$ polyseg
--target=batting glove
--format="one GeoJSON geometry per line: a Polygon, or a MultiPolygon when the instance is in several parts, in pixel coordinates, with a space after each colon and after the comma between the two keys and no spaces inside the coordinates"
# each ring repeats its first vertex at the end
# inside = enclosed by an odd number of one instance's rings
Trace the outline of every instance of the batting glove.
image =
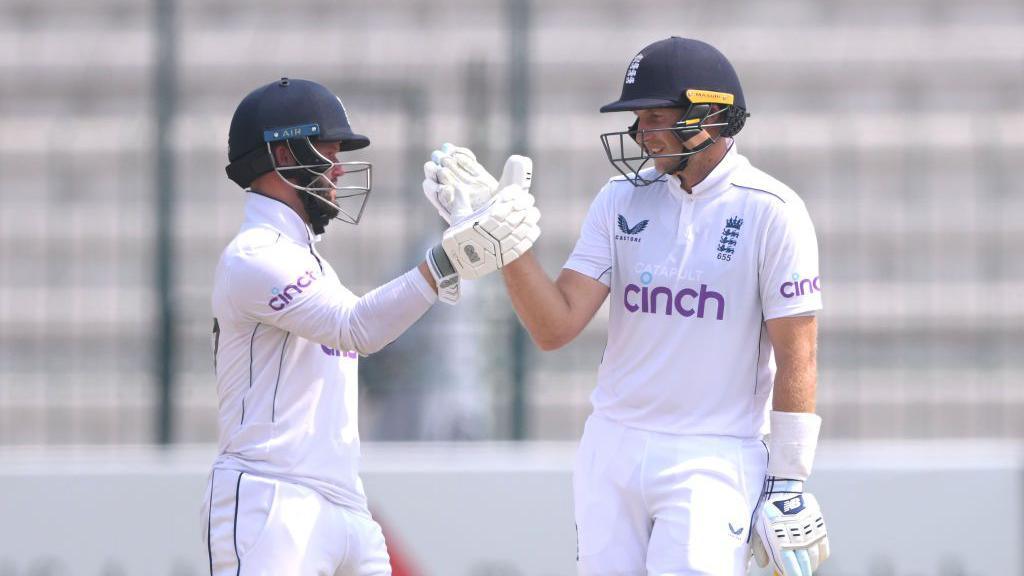
{"type": "Polygon", "coordinates": [[[812,494],[803,492],[803,481],[782,479],[770,476],[766,479],[765,496],[756,518],[751,551],[760,567],[770,566],[779,576],[811,576],[828,557],[830,552],[827,531],[819,504],[812,494]]]}
{"type": "Polygon", "coordinates": [[[446,143],[438,150],[433,151],[430,161],[424,164],[423,192],[427,198],[446,222],[452,224],[481,209],[491,202],[498,191],[513,184],[529,192],[532,179],[532,160],[528,157],[513,155],[507,159],[501,179],[497,180],[479,163],[471,150],[446,143]]]}
{"type": "Polygon", "coordinates": [[[534,205],[534,197],[520,187],[512,185],[501,190],[488,205],[464,218],[444,232],[440,246],[442,250],[432,249],[431,254],[440,273],[447,269],[441,257],[442,252],[448,259],[448,265],[455,270],[459,278],[476,279],[498,270],[516,259],[530,249],[541,233],[539,226],[540,212],[534,205]]]}

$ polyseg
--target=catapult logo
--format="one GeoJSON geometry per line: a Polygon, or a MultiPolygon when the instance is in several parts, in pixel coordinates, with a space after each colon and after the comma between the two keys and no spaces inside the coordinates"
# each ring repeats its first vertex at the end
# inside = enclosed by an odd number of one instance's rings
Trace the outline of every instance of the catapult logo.
{"type": "Polygon", "coordinates": [[[630,227],[625,217],[622,214],[618,215],[617,224],[619,229],[623,234],[616,234],[615,236],[616,240],[619,240],[635,242],[639,242],[642,240],[637,236],[645,230],[649,222],[648,218],[639,222],[635,226],[630,227]]]}
{"type": "Polygon", "coordinates": [[[812,279],[804,278],[802,280],[799,274],[795,273],[792,276],[792,280],[784,283],[780,287],[780,294],[786,298],[808,295],[821,291],[820,276],[817,276],[812,279]]]}
{"type": "Polygon", "coordinates": [[[268,306],[275,311],[281,311],[292,302],[295,297],[300,294],[318,278],[313,271],[307,271],[298,277],[294,283],[286,285],[283,289],[273,288],[270,293],[274,295],[268,302],[268,306]]]}
{"type": "Polygon", "coordinates": [[[692,288],[683,288],[677,291],[665,286],[649,286],[653,278],[652,273],[646,272],[641,275],[640,280],[643,286],[630,283],[624,288],[623,305],[628,312],[633,313],[659,314],[663,309],[665,315],[671,316],[675,312],[687,318],[691,317],[704,318],[706,314],[712,314],[710,304],[714,305],[713,313],[716,320],[723,320],[725,313],[725,299],[722,294],[709,289],[706,283],[700,284],[699,291],[692,288]]]}

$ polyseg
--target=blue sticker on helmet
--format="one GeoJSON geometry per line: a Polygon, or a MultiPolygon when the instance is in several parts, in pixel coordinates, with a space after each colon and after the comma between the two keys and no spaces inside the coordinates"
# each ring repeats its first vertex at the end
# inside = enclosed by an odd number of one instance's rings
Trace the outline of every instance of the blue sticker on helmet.
{"type": "Polygon", "coordinates": [[[314,123],[274,129],[264,131],[264,142],[271,142],[303,137],[310,137],[319,136],[320,129],[318,124],[314,123]]]}

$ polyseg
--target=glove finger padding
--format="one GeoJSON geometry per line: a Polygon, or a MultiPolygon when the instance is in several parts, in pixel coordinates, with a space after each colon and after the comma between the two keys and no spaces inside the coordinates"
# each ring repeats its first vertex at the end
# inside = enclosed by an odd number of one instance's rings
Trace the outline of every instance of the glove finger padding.
{"type": "Polygon", "coordinates": [[[449,185],[442,184],[439,179],[441,167],[431,161],[424,164],[424,179],[422,183],[423,192],[427,199],[437,210],[439,214],[446,222],[451,222],[451,217],[450,207],[454,198],[454,188],[449,185]]]}
{"type": "Polygon", "coordinates": [[[450,170],[441,167],[431,162],[427,162],[424,167],[425,178],[422,184],[424,194],[446,222],[456,221],[468,215],[491,199],[489,193],[475,200],[471,195],[475,190],[462,184],[450,170]]]}
{"type": "Polygon", "coordinates": [[[512,155],[506,160],[501,177],[497,184],[497,189],[501,190],[508,186],[514,185],[518,186],[524,190],[529,191],[532,184],[532,161],[529,157],[517,155],[512,155]]]}
{"type": "Polygon", "coordinates": [[[445,142],[439,149],[432,151],[432,159],[439,164],[441,159],[445,156],[454,155],[461,155],[468,156],[472,161],[476,161],[476,156],[469,148],[459,147],[451,143],[445,142]]]}
{"type": "Polygon", "coordinates": [[[452,174],[462,182],[473,184],[478,182],[493,190],[498,188],[498,183],[475,159],[463,154],[453,154],[442,157],[439,163],[441,167],[450,170],[452,174]]]}
{"type": "Polygon", "coordinates": [[[800,550],[795,550],[794,552],[801,574],[806,574],[809,576],[812,574],[813,570],[808,549],[802,549],[800,550]]]}
{"type": "Polygon", "coordinates": [[[769,558],[758,532],[755,530],[752,540],[751,546],[753,555],[759,567],[767,567],[769,562],[769,558]]]}
{"type": "Polygon", "coordinates": [[[430,157],[434,163],[450,171],[452,175],[461,182],[469,184],[480,184],[490,189],[492,194],[499,189],[497,180],[477,161],[475,156],[469,149],[457,147],[447,143],[442,146],[441,150],[435,150],[430,157]]]}
{"type": "Polygon", "coordinates": [[[425,167],[425,173],[429,171],[432,178],[440,184],[453,188],[453,194],[450,201],[443,197],[437,201],[442,205],[438,212],[448,223],[456,223],[473,212],[482,208],[489,204],[498,189],[497,181],[478,163],[470,150],[446,144],[441,150],[435,150],[432,154],[432,160],[429,164],[433,164],[434,168],[429,169],[425,167]]]}
{"type": "Polygon", "coordinates": [[[764,566],[761,562],[769,563],[781,576],[810,576],[829,556],[828,535],[818,502],[811,493],[786,492],[785,493],[769,494],[758,513],[756,529],[762,547],[760,556],[755,543],[754,553],[759,565],[764,566]]]}
{"type": "Polygon", "coordinates": [[[454,225],[470,213],[483,209],[491,203],[496,193],[510,186],[516,186],[528,192],[532,182],[532,160],[524,156],[513,155],[507,159],[499,182],[479,163],[471,150],[446,143],[432,152],[431,161],[425,164],[424,192],[446,222],[454,225]],[[431,185],[431,181],[438,185],[431,185]]]}
{"type": "Polygon", "coordinates": [[[424,174],[425,180],[430,180],[434,182],[439,183],[437,172],[442,168],[437,164],[432,161],[427,161],[424,165],[424,174]]]}
{"type": "Polygon", "coordinates": [[[535,207],[532,195],[517,186],[508,186],[497,194],[492,203],[449,228],[443,235],[442,245],[460,277],[474,279],[489,274],[513,261],[529,250],[540,235],[538,223],[540,216],[539,210],[535,207]]]}

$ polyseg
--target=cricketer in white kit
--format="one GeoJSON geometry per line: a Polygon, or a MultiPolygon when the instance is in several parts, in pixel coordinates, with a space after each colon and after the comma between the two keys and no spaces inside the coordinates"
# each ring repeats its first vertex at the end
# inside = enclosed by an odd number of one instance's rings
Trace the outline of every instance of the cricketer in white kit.
{"type": "Polygon", "coordinates": [[[461,215],[419,266],[359,298],[347,289],[315,245],[332,218],[358,224],[370,188],[369,163],[338,161],[339,154],[369,145],[369,138],[353,132],[341,101],[326,87],[308,80],[282,79],[253,90],[236,109],[230,131],[228,177],[247,190],[244,224],[219,259],[213,288],[214,354],[219,406],[219,454],[214,463],[202,512],[203,542],[208,552],[211,575],[265,575],[369,576],[392,574],[381,527],[371,517],[359,475],[358,358],[380,349],[398,337],[439,299],[452,304],[458,299],[460,277],[480,277],[515,259],[537,239],[539,215],[526,188],[512,184],[477,211],[450,198],[444,206],[461,215]],[[466,260],[466,245],[484,258],[466,260]],[[479,229],[495,231],[482,237],[479,229]]]}
{"type": "Polygon", "coordinates": [[[574,470],[574,499],[578,538],[578,572],[586,576],[699,575],[729,576],[746,574],[751,556],[783,576],[810,576],[829,554],[827,533],[817,500],[802,487],[811,470],[821,419],[813,413],[816,382],[816,312],[822,308],[817,242],[806,206],[792,190],[750,164],[733,141],[748,115],[739,81],[731,64],[718,50],[700,41],[674,37],[647,46],[629,63],[620,99],[602,108],[602,112],[633,111],[637,120],[628,130],[601,135],[609,160],[623,175],[611,179],[593,201],[576,245],[556,282],[551,281],[531,253],[501,270],[513,304],[527,330],[542,349],[555,349],[574,339],[610,295],[608,338],[574,470]]]}

